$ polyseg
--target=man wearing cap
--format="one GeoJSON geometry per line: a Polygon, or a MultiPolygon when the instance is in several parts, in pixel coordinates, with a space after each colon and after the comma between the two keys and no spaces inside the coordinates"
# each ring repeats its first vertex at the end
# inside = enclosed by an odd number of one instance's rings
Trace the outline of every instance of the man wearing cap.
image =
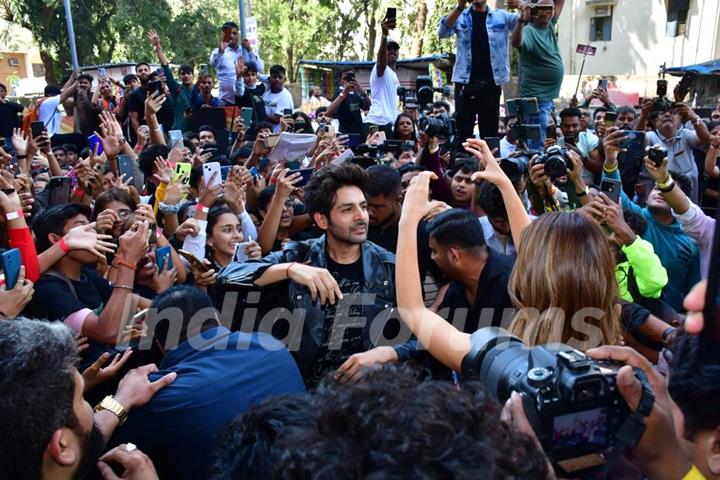
{"type": "Polygon", "coordinates": [[[398,114],[398,101],[397,88],[401,85],[394,70],[399,54],[399,44],[388,37],[389,30],[394,29],[396,23],[395,19],[386,19],[381,23],[382,33],[376,63],[370,75],[371,105],[365,121],[365,130],[370,125],[377,125],[379,129],[385,132],[388,138],[392,138],[392,128],[398,114]]]}
{"type": "MultiPolygon", "coordinates": [[[[452,12],[441,19],[438,28],[438,37],[447,38],[454,34],[458,36],[456,59],[452,80],[455,84],[455,102],[457,109],[457,122],[460,138],[464,139],[472,137],[476,118],[481,137],[494,137],[498,135],[500,97],[502,84],[507,83],[510,79],[509,46],[508,36],[518,22],[519,14],[493,9],[487,5],[487,0],[472,0],[471,6],[466,8],[468,0],[458,0],[456,8],[452,12]]],[[[509,8],[516,8],[522,3],[518,0],[508,0],[506,3],[509,8]]]]}

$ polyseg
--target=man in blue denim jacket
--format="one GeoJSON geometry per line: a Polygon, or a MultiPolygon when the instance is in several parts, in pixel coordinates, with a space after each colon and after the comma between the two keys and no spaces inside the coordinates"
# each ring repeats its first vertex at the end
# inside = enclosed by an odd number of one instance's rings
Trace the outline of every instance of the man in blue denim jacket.
{"type": "MultiPolygon", "coordinates": [[[[458,36],[456,59],[452,80],[455,84],[455,100],[459,135],[462,140],[472,137],[476,118],[481,137],[493,137],[498,135],[499,111],[501,90],[500,86],[510,80],[509,51],[509,34],[515,28],[519,14],[492,9],[487,4],[487,0],[472,0],[472,5],[466,9],[467,0],[458,0],[457,6],[451,13],[440,20],[437,34],[441,38],[447,38],[454,34],[458,36]]],[[[523,3],[519,0],[507,0],[507,7],[518,8],[523,3]]]]}

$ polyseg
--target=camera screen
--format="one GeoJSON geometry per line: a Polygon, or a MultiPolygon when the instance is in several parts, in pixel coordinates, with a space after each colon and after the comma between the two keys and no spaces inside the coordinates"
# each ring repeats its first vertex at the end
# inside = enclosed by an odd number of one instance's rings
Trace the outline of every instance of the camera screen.
{"type": "Polygon", "coordinates": [[[553,422],[553,443],[554,447],[563,449],[591,445],[603,446],[608,444],[608,421],[606,408],[601,407],[593,409],[576,412],[569,414],[554,417],[553,422]]]}

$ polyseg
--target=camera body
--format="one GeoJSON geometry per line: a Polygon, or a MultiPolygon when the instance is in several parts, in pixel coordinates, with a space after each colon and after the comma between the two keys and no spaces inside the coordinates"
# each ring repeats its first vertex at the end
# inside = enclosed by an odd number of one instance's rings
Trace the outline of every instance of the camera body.
{"type": "MultiPolygon", "coordinates": [[[[471,337],[471,351],[463,361],[463,373],[482,382],[493,397],[503,404],[514,390],[521,393],[527,417],[545,452],[559,473],[575,477],[580,476],[579,472],[588,472],[605,465],[605,455],[617,442],[618,433],[631,412],[616,386],[617,373],[621,365],[614,362],[595,362],[581,352],[563,344],[529,347],[505,330],[495,327],[488,327],[476,331],[471,337]]],[[[641,381],[647,383],[645,376],[638,375],[641,381]]]]}
{"type": "Polygon", "coordinates": [[[668,151],[667,148],[658,145],[649,149],[647,153],[649,159],[653,162],[656,167],[660,167],[665,159],[668,155],[668,151]]]}
{"type": "Polygon", "coordinates": [[[664,79],[658,79],[656,89],[656,97],[653,101],[653,112],[664,112],[668,110],[673,106],[673,102],[669,99],[667,97],[668,82],[664,79]]]}
{"type": "Polygon", "coordinates": [[[421,117],[418,123],[418,128],[430,137],[442,137],[449,138],[454,135],[455,129],[454,120],[447,114],[443,113],[441,114],[421,117]]]}
{"type": "Polygon", "coordinates": [[[546,150],[546,152],[535,162],[543,164],[545,172],[552,180],[566,175],[568,170],[573,170],[573,163],[569,157],[567,148],[566,148],[555,145],[546,150]]]}
{"type": "MultiPolygon", "coordinates": [[[[417,75],[416,80],[415,89],[410,89],[403,87],[397,87],[397,94],[400,98],[405,109],[418,109],[422,111],[428,110],[434,101],[434,94],[436,90],[433,85],[432,78],[428,75],[417,75]]],[[[445,89],[441,90],[446,94],[445,89]]]]}

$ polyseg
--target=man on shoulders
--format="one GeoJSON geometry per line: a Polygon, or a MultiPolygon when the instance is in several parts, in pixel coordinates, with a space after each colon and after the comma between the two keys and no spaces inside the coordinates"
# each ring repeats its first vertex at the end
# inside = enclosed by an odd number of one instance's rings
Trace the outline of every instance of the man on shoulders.
{"type": "Polygon", "coordinates": [[[254,62],[260,72],[264,70],[264,64],[260,57],[252,51],[252,47],[247,39],[243,39],[242,44],[239,44],[239,36],[238,27],[236,23],[230,21],[225,23],[222,28],[223,32],[219,47],[213,50],[210,57],[210,62],[217,72],[217,76],[220,102],[224,105],[234,105],[235,99],[235,95],[242,95],[242,92],[236,92],[236,69],[235,65],[240,57],[244,58],[245,63],[254,62]],[[225,41],[225,32],[230,31],[230,38],[229,43],[225,41]]]}

